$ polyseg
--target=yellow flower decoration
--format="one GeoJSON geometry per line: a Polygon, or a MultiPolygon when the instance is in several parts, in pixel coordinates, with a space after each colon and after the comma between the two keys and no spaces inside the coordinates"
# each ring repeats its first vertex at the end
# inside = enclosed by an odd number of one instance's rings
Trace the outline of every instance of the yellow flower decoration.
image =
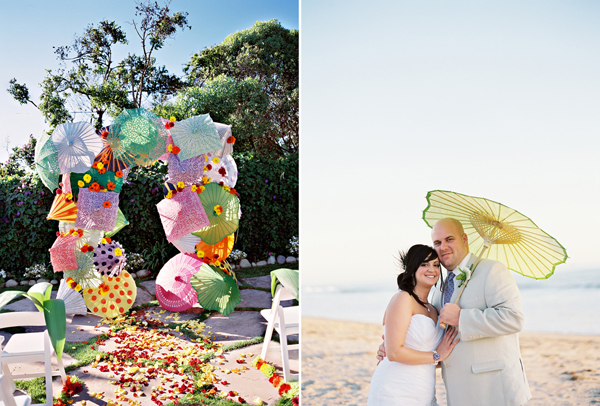
{"type": "Polygon", "coordinates": [[[183,181],[179,181],[177,184],[177,187],[180,188],[185,188],[185,183],[183,181]]]}
{"type": "Polygon", "coordinates": [[[174,191],[170,190],[165,197],[165,198],[170,199],[173,197],[173,192],[174,191]]]}
{"type": "Polygon", "coordinates": [[[197,190],[197,185],[192,185],[191,188],[192,192],[196,192],[197,190]]]}
{"type": "Polygon", "coordinates": [[[210,183],[211,179],[205,176],[203,176],[202,179],[203,183],[206,184],[210,183]]]}
{"type": "Polygon", "coordinates": [[[117,248],[114,250],[114,254],[117,256],[122,256],[122,250],[121,248],[117,248]]]}
{"type": "Polygon", "coordinates": [[[220,160],[219,161],[219,157],[216,156],[212,159],[213,163],[218,164],[219,164],[220,160]]]}
{"type": "Polygon", "coordinates": [[[107,242],[106,238],[104,238],[101,240],[102,244],[107,244],[107,242]]]}
{"type": "Polygon", "coordinates": [[[83,178],[86,183],[89,183],[91,180],[91,175],[87,174],[85,174],[83,178]]]}
{"type": "Polygon", "coordinates": [[[208,171],[208,167],[206,166],[205,165],[203,169],[206,173],[208,171]]]}
{"type": "Polygon", "coordinates": [[[98,162],[97,165],[97,169],[102,169],[104,166],[102,162],[98,162]]]}
{"type": "Polygon", "coordinates": [[[229,191],[231,190],[229,186],[225,185],[222,186],[224,190],[229,191]]]}
{"type": "Polygon", "coordinates": [[[222,207],[221,205],[217,205],[215,206],[214,207],[214,212],[215,212],[217,216],[221,214],[223,211],[222,207]]]}
{"type": "Polygon", "coordinates": [[[71,200],[73,197],[72,193],[68,193],[66,196],[66,198],[71,200]]]}
{"type": "Polygon", "coordinates": [[[214,265],[218,267],[221,266],[221,262],[217,260],[217,261],[214,262],[214,265]]]}
{"type": "Polygon", "coordinates": [[[82,180],[79,180],[77,183],[80,188],[83,188],[85,184],[84,183],[82,180]]]}
{"type": "Polygon", "coordinates": [[[177,119],[173,116],[172,116],[168,119],[171,121],[175,122],[176,120],[177,119]]]}
{"type": "Polygon", "coordinates": [[[197,252],[197,256],[201,258],[205,256],[205,255],[204,251],[198,250],[197,252]]]}
{"type": "Polygon", "coordinates": [[[200,193],[205,190],[205,186],[202,186],[202,185],[197,188],[197,189],[200,193]]]}
{"type": "Polygon", "coordinates": [[[168,146],[168,151],[171,152],[173,151],[173,146],[174,145],[170,144],[168,146]]]}

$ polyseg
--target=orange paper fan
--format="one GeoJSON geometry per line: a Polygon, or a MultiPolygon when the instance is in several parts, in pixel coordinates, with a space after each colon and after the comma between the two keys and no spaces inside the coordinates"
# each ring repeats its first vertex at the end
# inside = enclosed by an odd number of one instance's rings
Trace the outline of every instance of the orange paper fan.
{"type": "Polygon", "coordinates": [[[47,218],[49,220],[56,220],[70,222],[75,222],[77,215],[77,207],[70,194],[62,193],[56,195],[47,218]],[[71,196],[70,198],[67,196],[71,196]]]}
{"type": "Polygon", "coordinates": [[[200,259],[205,263],[211,264],[217,261],[222,261],[226,259],[230,254],[233,248],[235,239],[233,234],[227,236],[216,244],[211,245],[204,243],[206,242],[200,241],[196,246],[197,254],[200,259]],[[199,255],[203,253],[203,256],[199,255]]]}

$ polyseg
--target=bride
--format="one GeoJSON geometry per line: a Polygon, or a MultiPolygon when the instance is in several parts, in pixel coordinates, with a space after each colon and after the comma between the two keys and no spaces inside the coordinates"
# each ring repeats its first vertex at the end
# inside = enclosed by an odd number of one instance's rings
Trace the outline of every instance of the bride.
{"type": "Polygon", "coordinates": [[[367,406],[419,405],[426,406],[437,406],[435,395],[435,366],[441,361],[445,360],[459,340],[455,340],[457,331],[449,326],[444,336],[444,330],[439,327],[437,322],[438,314],[436,310],[427,300],[430,290],[437,282],[441,275],[439,259],[433,248],[425,245],[413,245],[406,254],[401,255],[401,264],[404,272],[399,275],[397,280],[400,291],[393,296],[384,315],[384,331],[386,356],[378,365],[372,378],[368,399],[367,406]]]}

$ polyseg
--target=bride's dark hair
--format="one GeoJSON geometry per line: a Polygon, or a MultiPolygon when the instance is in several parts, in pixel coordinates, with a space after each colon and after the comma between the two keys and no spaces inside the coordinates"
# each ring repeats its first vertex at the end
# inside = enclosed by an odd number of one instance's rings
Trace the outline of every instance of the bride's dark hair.
{"type": "MultiPolygon", "coordinates": [[[[418,303],[425,307],[426,306],[413,291],[416,285],[416,272],[422,263],[434,260],[438,258],[436,251],[432,247],[425,245],[418,244],[413,246],[406,252],[400,252],[399,265],[405,271],[398,275],[397,280],[398,287],[400,290],[408,292],[418,303]]],[[[440,274],[440,280],[442,280],[441,272],[440,274]]]]}

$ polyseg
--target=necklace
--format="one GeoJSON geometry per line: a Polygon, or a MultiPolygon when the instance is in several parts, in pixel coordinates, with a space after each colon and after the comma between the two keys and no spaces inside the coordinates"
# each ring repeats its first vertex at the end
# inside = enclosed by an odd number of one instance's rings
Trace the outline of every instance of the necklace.
{"type": "Polygon", "coordinates": [[[429,314],[430,312],[430,306],[429,308],[430,304],[429,303],[425,303],[425,306],[428,312],[429,314]]]}

